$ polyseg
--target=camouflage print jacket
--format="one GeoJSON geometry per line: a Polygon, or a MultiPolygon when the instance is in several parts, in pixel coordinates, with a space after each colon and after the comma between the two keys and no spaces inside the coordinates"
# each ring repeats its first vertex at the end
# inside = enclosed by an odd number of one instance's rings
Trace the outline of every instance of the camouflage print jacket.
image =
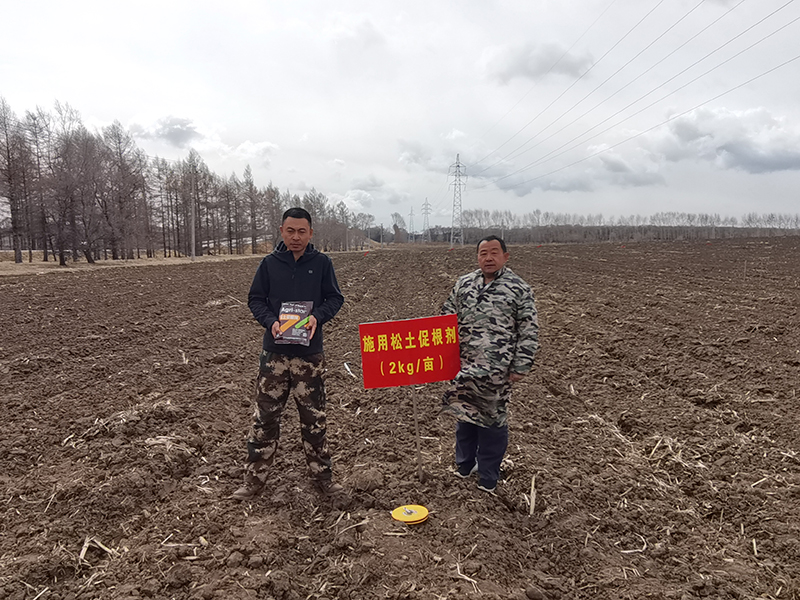
{"type": "Polygon", "coordinates": [[[503,268],[488,285],[484,284],[482,271],[477,270],[459,278],[442,308],[442,313],[457,313],[460,342],[461,369],[456,378],[456,383],[466,379],[491,380],[498,383],[508,380],[509,373],[527,373],[532,367],[538,346],[538,319],[532,290],[525,281],[508,268],[503,268]]]}

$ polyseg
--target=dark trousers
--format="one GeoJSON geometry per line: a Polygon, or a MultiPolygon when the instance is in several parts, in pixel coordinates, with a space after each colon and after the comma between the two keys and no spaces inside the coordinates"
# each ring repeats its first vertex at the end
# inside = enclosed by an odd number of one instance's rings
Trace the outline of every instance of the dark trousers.
{"type": "Polygon", "coordinates": [[[315,354],[303,358],[263,352],[256,388],[254,423],[248,441],[248,469],[264,481],[266,471],[273,462],[278,446],[282,413],[292,391],[299,412],[301,433],[306,460],[313,476],[318,479],[330,479],[332,475],[331,460],[326,441],[326,400],[323,379],[324,359],[322,354],[315,354]]]}
{"type": "Polygon", "coordinates": [[[494,486],[499,478],[500,466],[508,445],[508,426],[504,425],[500,427],[483,427],[469,423],[458,421],[456,427],[456,437],[455,460],[459,467],[471,468],[477,459],[479,479],[482,485],[494,486]]]}

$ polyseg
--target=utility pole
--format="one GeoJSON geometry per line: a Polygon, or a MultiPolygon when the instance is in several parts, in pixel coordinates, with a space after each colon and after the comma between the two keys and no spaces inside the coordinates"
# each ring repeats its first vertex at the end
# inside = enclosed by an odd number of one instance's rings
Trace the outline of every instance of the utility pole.
{"type": "Polygon", "coordinates": [[[408,230],[410,238],[410,242],[413,243],[414,241],[414,235],[413,230],[414,232],[413,218],[414,214],[413,210],[413,206],[412,206],[410,211],[409,220],[409,228],[408,230]]]}
{"type": "Polygon", "coordinates": [[[423,216],[423,234],[422,241],[423,243],[427,242],[430,243],[431,241],[429,221],[428,216],[431,212],[431,207],[426,196],[425,202],[423,206],[422,212],[423,216]]]}
{"type": "Polygon", "coordinates": [[[462,211],[461,190],[466,184],[461,182],[462,175],[466,180],[466,173],[461,171],[464,166],[460,163],[459,154],[457,154],[456,162],[450,166],[450,173],[454,178],[452,185],[454,189],[453,209],[451,231],[450,247],[453,248],[456,243],[463,245],[464,241],[463,230],[462,211]]]}

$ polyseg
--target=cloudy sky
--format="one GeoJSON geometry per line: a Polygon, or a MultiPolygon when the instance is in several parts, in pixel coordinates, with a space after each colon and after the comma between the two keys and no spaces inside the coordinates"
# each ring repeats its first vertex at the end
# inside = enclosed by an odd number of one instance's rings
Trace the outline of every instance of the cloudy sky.
{"type": "Polygon", "coordinates": [[[194,147],[217,174],[241,174],[248,163],[260,187],[269,183],[301,195],[313,187],[357,212],[369,212],[388,226],[395,211],[420,230],[425,199],[431,204],[430,225],[450,225],[453,200],[453,166],[458,156],[467,183],[462,193],[462,208],[614,215],[651,214],[664,211],[703,212],[739,217],[748,212],[800,213],[800,0],[405,0],[271,2],[260,0],[135,2],[0,0],[0,94],[17,114],[63,101],[79,111],[86,126],[97,130],[118,119],[149,155],[180,160],[194,147]]]}

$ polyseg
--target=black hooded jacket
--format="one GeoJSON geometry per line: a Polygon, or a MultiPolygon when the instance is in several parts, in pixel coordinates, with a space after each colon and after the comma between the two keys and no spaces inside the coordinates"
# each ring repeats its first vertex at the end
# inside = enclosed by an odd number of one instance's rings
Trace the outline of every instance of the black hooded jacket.
{"type": "Polygon", "coordinates": [[[260,263],[251,286],[248,297],[248,305],[255,318],[265,329],[263,347],[265,351],[294,356],[305,356],[323,352],[323,338],[322,325],[334,317],[343,304],[344,298],[339,288],[332,262],[328,256],[318,251],[309,243],[303,255],[296,261],[282,240],[271,254],[267,255],[260,263]],[[282,302],[313,301],[312,314],[317,320],[317,329],[308,346],[289,344],[275,344],[271,331],[273,323],[277,322],[282,302]]]}

